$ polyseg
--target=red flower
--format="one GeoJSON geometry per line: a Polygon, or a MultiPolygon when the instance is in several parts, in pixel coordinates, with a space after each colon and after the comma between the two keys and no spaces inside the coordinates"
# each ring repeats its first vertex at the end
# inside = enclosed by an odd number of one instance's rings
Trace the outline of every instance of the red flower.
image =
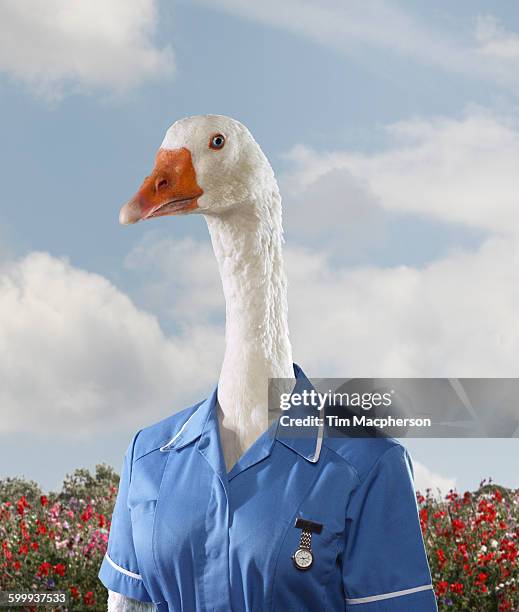
{"type": "Polygon", "coordinates": [[[64,564],[60,563],[59,563],[54,566],[54,572],[60,576],[62,577],[64,576],[66,571],[66,567],[64,564]]]}
{"type": "Polygon", "coordinates": [[[39,545],[38,542],[34,541],[31,543],[31,547],[33,550],[37,550],[39,549],[39,545]]]}
{"type": "Polygon", "coordinates": [[[102,514],[98,514],[98,527],[102,528],[106,526],[106,519],[104,515],[102,514]]]}
{"type": "Polygon", "coordinates": [[[467,547],[466,543],[458,543],[457,548],[457,552],[462,556],[465,561],[468,560],[468,554],[467,547]]]}
{"type": "Polygon", "coordinates": [[[461,595],[463,592],[464,585],[461,583],[457,582],[451,584],[450,587],[451,592],[455,593],[456,594],[461,595]]]}
{"type": "Polygon", "coordinates": [[[83,601],[85,605],[90,606],[95,605],[95,601],[94,596],[92,591],[87,591],[89,592],[86,592],[83,598],[83,601]]]}
{"type": "Polygon", "coordinates": [[[41,495],[40,498],[40,502],[42,506],[45,506],[49,504],[48,499],[45,495],[41,495]]]}
{"type": "Polygon", "coordinates": [[[29,549],[27,545],[25,544],[21,544],[19,545],[18,554],[22,554],[27,555],[29,551],[29,549]]]}
{"type": "Polygon", "coordinates": [[[488,574],[484,572],[480,572],[477,576],[475,581],[475,585],[479,587],[482,593],[483,592],[487,592],[487,587],[485,583],[488,578],[488,574]]]}
{"type": "Polygon", "coordinates": [[[20,520],[19,525],[22,535],[23,538],[27,540],[30,540],[30,536],[25,523],[22,518],[22,520],[20,520]]]}
{"type": "Polygon", "coordinates": [[[19,500],[18,499],[17,506],[17,513],[23,516],[26,508],[30,508],[31,507],[26,498],[23,494],[19,500]]]}
{"type": "Polygon", "coordinates": [[[80,517],[83,522],[87,522],[93,515],[93,510],[91,506],[92,505],[87,505],[86,509],[85,510],[81,515],[80,517]]]}
{"type": "Polygon", "coordinates": [[[449,585],[450,584],[446,581],[441,581],[437,583],[436,588],[436,594],[437,596],[441,596],[445,594],[449,585]]]}
{"type": "Polygon", "coordinates": [[[75,599],[79,598],[79,591],[76,586],[71,586],[70,589],[71,597],[75,599]]]}
{"type": "Polygon", "coordinates": [[[5,542],[2,542],[2,547],[4,554],[5,558],[9,560],[12,558],[12,554],[9,548],[7,541],[3,541],[5,542]]]}
{"type": "Polygon", "coordinates": [[[478,564],[480,565],[484,565],[491,561],[494,557],[496,555],[492,552],[490,552],[486,554],[482,554],[478,555],[478,564]]]}
{"type": "Polygon", "coordinates": [[[427,508],[421,508],[419,512],[419,517],[422,533],[425,533],[427,529],[428,516],[428,512],[427,508]]]}
{"type": "Polygon", "coordinates": [[[481,514],[476,520],[476,524],[479,524],[483,522],[486,522],[490,524],[493,523],[497,515],[494,505],[485,499],[481,499],[478,505],[478,510],[481,514]]]}
{"type": "Polygon", "coordinates": [[[466,526],[464,522],[462,520],[458,519],[453,519],[452,522],[453,529],[455,533],[459,533],[464,531],[466,526]]]}
{"type": "Polygon", "coordinates": [[[444,553],[443,549],[439,548],[436,552],[438,558],[440,569],[445,565],[446,561],[445,553],[444,553]]]}
{"type": "Polygon", "coordinates": [[[21,569],[21,565],[20,561],[17,560],[13,562],[13,568],[17,571],[19,571],[21,569]]]}
{"type": "Polygon", "coordinates": [[[43,523],[38,519],[36,519],[37,531],[38,534],[45,535],[47,532],[47,528],[45,524],[43,523]]]}
{"type": "Polygon", "coordinates": [[[52,566],[51,564],[47,562],[42,562],[44,563],[41,563],[38,570],[37,575],[42,576],[48,576],[50,569],[51,571],[52,566]]]}

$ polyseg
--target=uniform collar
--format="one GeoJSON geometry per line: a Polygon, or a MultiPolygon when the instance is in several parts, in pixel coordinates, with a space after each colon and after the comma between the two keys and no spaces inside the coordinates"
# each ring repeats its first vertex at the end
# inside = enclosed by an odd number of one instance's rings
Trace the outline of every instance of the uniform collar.
{"type": "Polygon", "coordinates": [[[177,433],[165,444],[159,450],[166,451],[183,448],[200,437],[204,429],[209,418],[215,409],[217,400],[217,385],[210,395],[203,401],[199,405],[185,422],[177,433]]]}
{"type": "MultiPolygon", "coordinates": [[[[316,463],[319,459],[324,431],[322,426],[288,427],[281,427],[279,420],[272,424],[264,435],[274,438],[310,462],[316,463]]],[[[216,386],[208,397],[202,402],[198,406],[174,436],[159,449],[165,451],[182,448],[200,438],[212,416],[216,416],[217,393],[218,387],[216,386]]],[[[294,374],[296,381],[291,394],[314,389],[312,384],[298,365],[293,363],[294,374]]],[[[288,412],[292,416],[301,416],[302,409],[305,415],[309,414],[309,408],[303,409],[292,405],[288,412]]]]}
{"type": "MultiPolygon", "coordinates": [[[[307,460],[316,464],[320,456],[324,434],[324,421],[319,425],[300,425],[282,426],[280,420],[278,419],[275,436],[277,440],[307,460]]],[[[294,405],[292,398],[294,394],[301,394],[305,391],[315,391],[314,387],[302,370],[297,364],[293,364],[296,381],[289,400],[290,408],[286,411],[282,412],[288,416],[298,418],[303,418],[309,416],[319,416],[316,410],[311,407],[294,405]]]]}

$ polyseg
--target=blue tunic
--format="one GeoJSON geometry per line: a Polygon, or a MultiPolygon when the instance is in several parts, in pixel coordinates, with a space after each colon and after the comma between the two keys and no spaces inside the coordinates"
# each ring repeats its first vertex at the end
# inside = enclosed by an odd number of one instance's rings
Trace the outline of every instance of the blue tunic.
{"type": "MultiPolygon", "coordinates": [[[[215,391],[205,400],[136,433],[127,450],[109,536],[108,549],[98,576],[108,589],[142,601],[154,602],[160,612],[315,612],[319,610],[357,612],[434,612],[437,608],[419,524],[409,456],[403,447],[391,438],[321,438],[316,426],[314,436],[288,436],[276,423],[254,443],[227,474],[219,438],[215,391]],[[298,568],[291,557],[301,544],[302,530],[294,525],[298,516],[323,527],[311,537],[312,566],[306,571],[298,568]]],[[[313,388],[298,366],[294,366],[298,386],[313,388]]]]}

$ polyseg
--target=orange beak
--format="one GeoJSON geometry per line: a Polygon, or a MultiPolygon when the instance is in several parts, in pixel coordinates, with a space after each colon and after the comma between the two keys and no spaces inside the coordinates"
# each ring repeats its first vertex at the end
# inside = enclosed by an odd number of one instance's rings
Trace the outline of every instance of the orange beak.
{"type": "Polygon", "coordinates": [[[171,150],[161,149],[157,153],[155,166],[150,176],[146,177],[136,195],[121,208],[119,219],[121,224],[126,225],[150,218],[192,212],[198,208],[197,200],[203,194],[203,190],[198,185],[190,151],[185,147],[171,150]]]}

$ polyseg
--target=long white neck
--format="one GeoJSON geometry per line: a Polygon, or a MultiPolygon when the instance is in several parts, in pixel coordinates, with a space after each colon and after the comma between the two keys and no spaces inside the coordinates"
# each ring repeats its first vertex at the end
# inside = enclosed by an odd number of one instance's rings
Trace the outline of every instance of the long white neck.
{"type": "Polygon", "coordinates": [[[269,195],[271,200],[264,202],[245,202],[219,215],[206,215],[207,222],[222,281],[226,305],[225,353],[218,386],[218,400],[220,407],[220,429],[226,463],[229,468],[267,427],[267,395],[269,378],[293,378],[292,353],[289,337],[287,317],[287,285],[282,254],[282,234],[280,197],[276,186],[269,195]]]}

